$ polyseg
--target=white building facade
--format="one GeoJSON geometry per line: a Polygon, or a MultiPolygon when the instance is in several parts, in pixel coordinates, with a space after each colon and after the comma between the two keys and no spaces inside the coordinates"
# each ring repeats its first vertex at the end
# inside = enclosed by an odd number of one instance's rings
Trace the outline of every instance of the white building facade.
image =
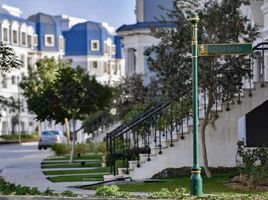
{"type": "MultiPolygon", "coordinates": [[[[121,80],[122,72],[124,68],[124,60],[122,57],[120,40],[116,35],[113,27],[111,27],[106,23],[102,23],[88,22],[87,20],[65,15],[53,16],[42,13],[38,13],[30,16],[26,19],[21,18],[22,11],[19,8],[3,5],[0,9],[0,38],[2,42],[13,48],[15,53],[23,62],[23,66],[18,70],[13,70],[9,73],[0,76],[0,95],[7,98],[11,97],[22,105],[20,109],[13,111],[8,108],[1,108],[0,129],[0,135],[15,133],[31,133],[37,130],[39,123],[36,122],[33,114],[29,113],[26,101],[22,94],[22,92],[18,86],[23,74],[27,76],[29,67],[35,67],[35,63],[40,59],[46,57],[50,57],[66,59],[72,59],[74,67],[80,66],[86,70],[90,75],[95,76],[98,81],[103,84],[116,84],[121,80]],[[94,35],[95,28],[102,30],[94,35]],[[78,28],[85,27],[82,31],[78,28]],[[79,34],[83,35],[81,38],[79,34]]],[[[49,129],[58,127],[54,123],[46,122],[42,124],[42,129],[49,129]]]]}

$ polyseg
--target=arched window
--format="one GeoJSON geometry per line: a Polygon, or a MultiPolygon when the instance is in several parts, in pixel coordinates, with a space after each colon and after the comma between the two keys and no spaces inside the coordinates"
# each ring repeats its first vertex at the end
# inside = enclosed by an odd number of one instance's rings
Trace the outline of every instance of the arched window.
{"type": "Polygon", "coordinates": [[[23,46],[27,46],[27,26],[24,22],[21,26],[20,31],[21,45],[23,46]]]}
{"type": "Polygon", "coordinates": [[[18,45],[19,43],[19,26],[20,26],[18,22],[16,21],[14,21],[11,26],[11,43],[14,45],[18,45]]]}
{"type": "Polygon", "coordinates": [[[4,19],[1,23],[1,41],[2,41],[7,44],[8,43],[10,42],[10,25],[9,21],[5,19],[5,21],[4,19]]]}
{"type": "Polygon", "coordinates": [[[34,28],[32,26],[28,26],[27,29],[27,40],[28,44],[26,45],[30,48],[33,48],[34,46],[34,28]]]}

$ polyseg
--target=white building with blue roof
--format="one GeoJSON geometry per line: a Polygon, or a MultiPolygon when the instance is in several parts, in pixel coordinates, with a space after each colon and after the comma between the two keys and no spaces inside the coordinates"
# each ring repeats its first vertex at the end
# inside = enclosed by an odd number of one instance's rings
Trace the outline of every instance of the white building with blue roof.
{"type": "Polygon", "coordinates": [[[115,84],[120,80],[122,73],[123,62],[121,50],[121,45],[120,41],[113,28],[108,26],[108,24],[104,23],[99,23],[87,21],[87,22],[77,24],[67,31],[63,32],[66,43],[65,52],[65,58],[69,58],[73,60],[73,65],[83,67],[90,75],[95,76],[98,81],[104,84],[115,84]]]}
{"type": "MultiPolygon", "coordinates": [[[[53,57],[73,60],[73,68],[79,65],[87,71],[90,75],[95,76],[98,81],[103,84],[115,84],[121,80],[121,76],[124,69],[124,59],[122,58],[121,43],[113,28],[106,23],[101,23],[91,22],[84,19],[62,15],[54,16],[43,13],[38,13],[30,16],[26,19],[21,18],[22,11],[18,8],[4,5],[0,9],[0,38],[4,43],[13,48],[16,54],[24,63],[22,68],[18,70],[14,70],[4,76],[0,76],[0,95],[7,97],[12,97],[23,105],[19,111],[13,112],[7,108],[1,110],[2,117],[0,121],[0,135],[20,132],[31,133],[36,129],[37,125],[33,115],[28,112],[26,102],[18,86],[20,79],[22,73],[27,75],[29,66],[34,67],[37,60],[45,57],[53,57]],[[19,121],[19,125],[14,122],[19,121]]],[[[55,124],[45,123],[43,128],[54,128],[55,124]]]]}
{"type": "Polygon", "coordinates": [[[136,11],[135,9],[137,23],[129,25],[123,25],[117,29],[117,33],[120,37],[124,47],[125,63],[125,76],[130,76],[134,73],[143,74],[144,76],[144,83],[145,85],[150,82],[150,78],[155,75],[149,70],[146,56],[144,56],[144,51],[150,46],[158,44],[159,40],[152,36],[151,31],[151,27],[156,27],[171,26],[171,24],[165,24],[158,21],[163,17],[167,20],[166,12],[161,8],[172,10],[173,6],[173,0],[136,0],[136,11]]]}

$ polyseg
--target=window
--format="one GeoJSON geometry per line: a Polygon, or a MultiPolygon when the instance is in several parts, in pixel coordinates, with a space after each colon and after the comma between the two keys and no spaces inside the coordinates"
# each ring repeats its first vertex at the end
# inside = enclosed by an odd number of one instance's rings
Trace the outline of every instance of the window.
{"type": "Polygon", "coordinates": [[[104,62],[104,73],[107,73],[107,62],[104,62]]]}
{"type": "Polygon", "coordinates": [[[26,41],[27,39],[26,38],[27,36],[25,32],[22,32],[21,35],[21,44],[24,46],[26,46],[26,41]]]}
{"type": "Polygon", "coordinates": [[[64,50],[64,40],[63,36],[59,36],[59,50],[64,50]]]}
{"type": "Polygon", "coordinates": [[[33,40],[34,46],[38,46],[38,40],[37,35],[33,35],[33,40]]]}
{"type": "Polygon", "coordinates": [[[97,69],[98,67],[98,62],[97,61],[93,61],[92,64],[92,68],[97,69]]]}
{"type": "Polygon", "coordinates": [[[121,65],[122,64],[118,63],[118,75],[120,75],[121,71],[121,65]]]}
{"type": "Polygon", "coordinates": [[[112,55],[115,55],[116,53],[116,46],[114,45],[112,45],[112,55]]]}
{"type": "Polygon", "coordinates": [[[32,48],[33,47],[33,43],[32,39],[33,39],[31,35],[28,35],[27,42],[28,40],[28,46],[32,48]]]}
{"type": "Polygon", "coordinates": [[[23,100],[21,102],[21,106],[20,110],[23,114],[25,111],[25,104],[23,100]]]}
{"type": "Polygon", "coordinates": [[[22,67],[26,66],[25,65],[25,55],[23,54],[20,55],[20,59],[22,62],[22,67]]]}
{"type": "Polygon", "coordinates": [[[107,41],[105,41],[104,46],[104,51],[107,56],[109,52],[108,49],[108,45],[107,41]]]}
{"type": "Polygon", "coordinates": [[[116,75],[117,73],[117,65],[115,63],[113,66],[113,74],[116,75]]]}
{"type": "Polygon", "coordinates": [[[54,35],[48,34],[46,34],[45,37],[45,46],[48,47],[54,47],[54,35]]]}
{"type": "Polygon", "coordinates": [[[108,63],[108,70],[107,71],[110,76],[111,73],[111,65],[112,64],[108,63]]]}
{"type": "Polygon", "coordinates": [[[12,43],[14,44],[18,44],[18,31],[17,30],[13,30],[12,33],[12,43]]]}
{"type": "Polygon", "coordinates": [[[94,51],[99,51],[99,41],[97,40],[91,40],[91,50],[94,51]]]}
{"type": "Polygon", "coordinates": [[[13,85],[16,84],[16,76],[12,76],[11,78],[11,82],[13,85]]]}
{"type": "Polygon", "coordinates": [[[3,88],[7,88],[7,78],[5,77],[4,76],[2,82],[3,88]]]}
{"type": "Polygon", "coordinates": [[[5,42],[9,42],[8,32],[8,28],[3,28],[2,31],[3,36],[2,34],[2,40],[5,42]]]}

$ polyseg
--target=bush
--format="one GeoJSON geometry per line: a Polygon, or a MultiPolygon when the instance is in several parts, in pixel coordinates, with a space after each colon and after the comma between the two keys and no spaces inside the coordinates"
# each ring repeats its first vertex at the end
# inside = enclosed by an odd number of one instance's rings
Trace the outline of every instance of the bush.
{"type": "Polygon", "coordinates": [[[54,151],[57,156],[62,156],[66,155],[70,153],[70,147],[66,144],[56,144],[52,145],[51,149],[54,151]]]}
{"type": "Polygon", "coordinates": [[[130,193],[124,191],[120,191],[118,186],[114,185],[110,185],[112,186],[102,186],[97,188],[95,196],[100,197],[117,198],[127,198],[131,197],[130,193]]]}
{"type": "Polygon", "coordinates": [[[103,142],[96,144],[97,151],[98,153],[102,153],[104,155],[108,154],[107,153],[107,146],[106,142],[103,142]]]}
{"type": "Polygon", "coordinates": [[[71,191],[67,191],[69,190],[63,192],[62,191],[61,196],[72,197],[76,197],[78,196],[71,191]]]}
{"type": "Polygon", "coordinates": [[[93,151],[95,153],[96,150],[95,145],[94,143],[90,142],[87,143],[88,147],[88,152],[92,153],[93,151]]]}
{"type": "MultiPolygon", "coordinates": [[[[39,135],[38,133],[28,134],[23,133],[23,134],[20,135],[21,137],[21,141],[25,142],[30,141],[38,141],[39,139],[39,135]]],[[[1,138],[6,141],[17,141],[19,140],[19,136],[18,134],[12,134],[10,135],[1,135],[0,138],[1,138]]]]}
{"type": "Polygon", "coordinates": [[[75,152],[76,156],[84,156],[88,151],[88,145],[84,144],[77,144],[75,147],[75,152]]]}
{"type": "Polygon", "coordinates": [[[268,147],[246,148],[244,147],[243,143],[239,142],[238,145],[238,149],[237,153],[238,155],[241,159],[240,167],[240,171],[242,175],[246,175],[248,178],[247,182],[251,182],[249,181],[251,178],[253,184],[257,184],[261,179],[261,181],[266,180],[267,184],[268,182],[268,147]]]}
{"type": "Polygon", "coordinates": [[[183,188],[176,189],[174,192],[169,191],[167,188],[163,188],[159,191],[148,194],[147,198],[156,199],[182,199],[187,196],[185,193],[187,191],[183,188]]]}

